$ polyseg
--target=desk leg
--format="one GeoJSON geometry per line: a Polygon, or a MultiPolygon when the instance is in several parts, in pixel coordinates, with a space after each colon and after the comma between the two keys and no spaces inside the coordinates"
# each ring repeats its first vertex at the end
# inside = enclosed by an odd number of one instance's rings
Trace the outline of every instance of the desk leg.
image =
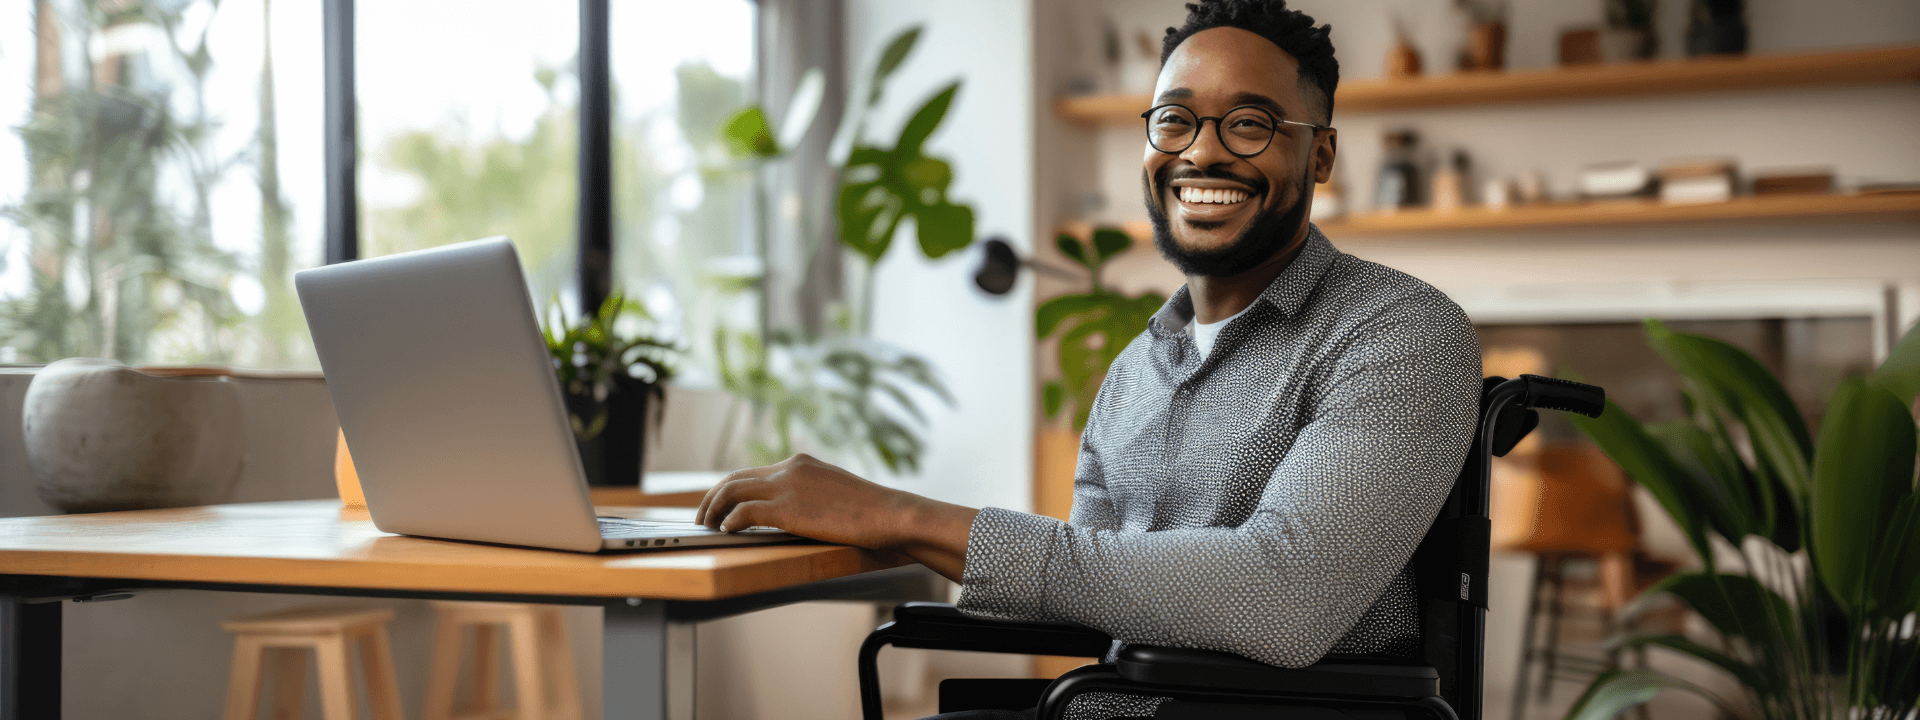
{"type": "Polygon", "coordinates": [[[603,706],[605,720],[693,720],[695,695],[694,672],[695,627],[693,623],[668,621],[665,602],[649,600],[636,605],[614,605],[606,607],[603,623],[603,706]]]}
{"type": "Polygon", "coordinates": [[[31,601],[16,595],[0,595],[0,720],[21,720],[59,717],[61,712],[62,620],[62,600],[31,601]]]}

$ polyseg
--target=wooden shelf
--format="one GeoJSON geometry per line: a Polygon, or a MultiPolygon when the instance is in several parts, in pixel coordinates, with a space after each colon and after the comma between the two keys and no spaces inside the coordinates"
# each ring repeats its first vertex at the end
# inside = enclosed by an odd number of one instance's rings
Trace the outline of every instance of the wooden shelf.
{"type": "MultiPolygon", "coordinates": [[[[1689,93],[1766,90],[1799,87],[1920,81],[1920,47],[1881,47],[1816,53],[1712,57],[1513,72],[1476,72],[1407,80],[1368,80],[1343,84],[1336,93],[1335,114],[1484,105],[1586,100],[1689,93]]],[[[1055,102],[1056,115],[1073,123],[1088,125],[1135,123],[1152,102],[1147,95],[1064,97],[1055,102]]]]}
{"type": "MultiPolygon", "coordinates": [[[[1505,210],[1469,208],[1444,213],[1428,210],[1409,210],[1396,213],[1358,215],[1319,224],[1336,243],[1346,239],[1476,231],[1507,232],[1513,231],[1611,227],[1654,224],[1788,220],[1887,219],[1920,221],[1920,193],[1865,195],[1794,195],[1743,197],[1720,203],[1669,205],[1648,201],[1626,201],[1513,207],[1505,210]]],[[[1124,223],[1121,227],[1136,239],[1151,237],[1151,226],[1143,220],[1124,223]]],[[[1090,231],[1090,224],[1078,222],[1062,227],[1060,231],[1081,236],[1090,231]]]]}

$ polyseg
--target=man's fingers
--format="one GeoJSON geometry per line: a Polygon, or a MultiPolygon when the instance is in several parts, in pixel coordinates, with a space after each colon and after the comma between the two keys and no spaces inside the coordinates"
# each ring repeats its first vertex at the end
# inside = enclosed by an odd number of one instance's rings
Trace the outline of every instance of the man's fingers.
{"type": "Polygon", "coordinates": [[[758,467],[739,470],[730,473],[706,492],[696,511],[695,522],[712,527],[713,523],[708,522],[708,516],[714,501],[722,488],[737,480],[750,479],[756,479],[765,475],[772,468],[768,467],[758,467]]]}
{"type": "Polygon", "coordinates": [[[719,524],[718,529],[724,532],[738,532],[757,525],[778,525],[766,517],[775,504],[765,500],[749,500],[735,505],[719,524]]]}
{"type": "Polygon", "coordinates": [[[727,517],[734,506],[744,502],[764,498],[771,483],[763,478],[749,478],[736,478],[717,486],[709,492],[704,505],[703,524],[709,527],[717,527],[727,517]]]}

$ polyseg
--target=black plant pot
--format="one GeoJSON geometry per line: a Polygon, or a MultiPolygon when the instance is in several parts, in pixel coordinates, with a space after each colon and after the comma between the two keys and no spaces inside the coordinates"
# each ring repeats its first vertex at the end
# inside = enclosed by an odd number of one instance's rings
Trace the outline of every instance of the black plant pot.
{"type": "MultiPolygon", "coordinates": [[[[646,442],[648,406],[649,402],[648,383],[632,378],[616,377],[604,405],[608,417],[602,432],[591,439],[582,441],[576,437],[588,483],[594,486],[640,487],[646,442]]],[[[590,423],[599,410],[591,395],[568,393],[565,400],[568,413],[584,423],[590,423]]]]}

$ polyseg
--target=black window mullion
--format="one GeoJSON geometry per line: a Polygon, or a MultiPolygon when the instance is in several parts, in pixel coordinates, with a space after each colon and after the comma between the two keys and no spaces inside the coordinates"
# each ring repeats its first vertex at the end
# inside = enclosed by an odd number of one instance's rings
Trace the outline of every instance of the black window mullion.
{"type": "Polygon", "coordinates": [[[357,220],[355,52],[354,41],[354,0],[324,0],[325,128],[326,220],[325,261],[330,264],[358,259],[360,253],[357,220]]]}
{"type": "Polygon", "coordinates": [[[613,269],[612,256],[613,218],[611,175],[612,150],[611,145],[612,116],[608,0],[579,0],[580,31],[578,61],[580,89],[578,159],[578,282],[583,314],[594,311],[611,294],[613,269]]]}

